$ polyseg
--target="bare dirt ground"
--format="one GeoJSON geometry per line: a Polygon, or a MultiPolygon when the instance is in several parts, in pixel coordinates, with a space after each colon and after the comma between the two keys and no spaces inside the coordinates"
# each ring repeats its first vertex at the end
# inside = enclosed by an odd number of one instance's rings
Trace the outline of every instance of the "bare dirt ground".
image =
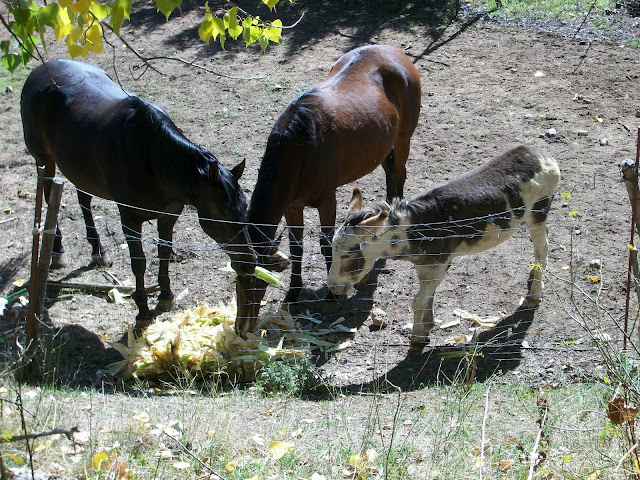
{"type": "MultiPolygon", "coordinates": [[[[571,198],[557,196],[550,215],[549,281],[541,306],[534,312],[517,311],[518,301],[525,294],[533,247],[524,231],[491,252],[458,259],[439,288],[435,316],[445,324],[456,319],[454,309],[463,309],[483,317],[501,316],[500,326],[483,335],[504,334],[478,359],[476,375],[480,380],[497,371],[504,381],[520,380],[540,385],[599,378],[606,373],[592,339],[580,323],[586,319],[595,323],[599,340],[619,342],[622,335],[614,323],[624,318],[631,208],[617,166],[622,159],[635,157],[636,130],[640,122],[640,51],[629,42],[640,37],[639,21],[618,13],[597,23],[592,18],[574,38],[583,17],[572,23],[528,24],[491,20],[469,9],[451,22],[451,12],[407,2],[349,2],[349,7],[318,1],[280,7],[279,17],[291,24],[304,12],[304,17],[279,46],[271,46],[266,53],[228,41],[225,52],[213,44],[196,62],[217,74],[173,61],[156,60],[158,72],[139,68],[141,61],[114,39],[115,51],[87,59],[116,76],[125,88],[164,107],[189,139],[210,149],[229,169],[245,157],[248,165],[241,185],[251,194],[268,133],[277,115],[296,95],[319,82],[344,52],[367,43],[387,43],[403,48],[419,69],[423,84],[421,121],[413,137],[405,194],[409,197],[469,170],[518,142],[540,146],[556,157],[563,175],[558,191],[570,193],[571,198]],[[590,295],[601,294],[600,303],[612,316],[595,315],[595,304],[582,298],[579,289],[590,295]],[[565,281],[572,277],[576,287],[572,305],[565,281]],[[589,264],[599,259],[603,271],[594,271],[589,264]]],[[[352,389],[367,389],[385,379],[405,390],[452,377],[460,360],[437,356],[450,350],[450,337],[470,333],[471,321],[432,333],[431,346],[418,358],[407,358],[411,301],[418,287],[411,264],[388,260],[352,298],[340,302],[348,326],[357,328],[350,347],[337,354],[318,355],[315,359],[332,384],[352,389]],[[369,312],[374,306],[385,311],[389,322],[382,331],[372,328],[369,312]]],[[[112,304],[101,294],[65,290],[50,293],[44,320],[56,342],[54,352],[59,378],[70,385],[91,385],[106,366],[120,358],[107,342],[120,340],[137,313],[133,302],[112,304]]],[[[14,290],[13,281],[29,278],[36,178],[34,164],[23,143],[19,109],[20,85],[27,74],[18,72],[11,90],[0,93],[0,162],[1,174],[0,289],[4,296],[14,290]]],[[[179,308],[193,308],[200,300],[211,304],[234,299],[234,286],[220,269],[228,260],[198,226],[191,208],[176,224],[176,246],[181,258],[171,266],[173,291],[179,295],[179,308]]],[[[123,28],[124,36],[145,56],[175,56],[191,61],[202,47],[196,35],[200,9],[186,1],[182,13],[168,23],[149,6],[134,3],[133,21],[123,28]]],[[[72,185],[65,186],[60,221],[70,262],[68,269],[52,272],[51,278],[90,283],[110,283],[101,271],[88,268],[90,249],[84,238],[84,226],[72,185]]],[[[321,313],[326,277],[324,262],[318,249],[318,215],[309,209],[305,242],[303,311],[321,313]]],[[[94,202],[100,230],[115,264],[108,270],[120,280],[133,279],[114,204],[98,200],[94,202]]],[[[385,198],[384,176],[381,169],[356,182],[368,203],[385,198]]],[[[157,269],[153,224],[147,227],[148,284],[154,283],[157,269]]],[[[15,318],[1,319],[6,353],[15,340],[10,332],[15,318]]],[[[339,188],[339,217],[344,217],[353,185],[339,188]]],[[[270,287],[265,309],[277,307],[285,291],[270,287]]],[[[63,47],[52,43],[46,58],[68,57],[63,47]]]]}

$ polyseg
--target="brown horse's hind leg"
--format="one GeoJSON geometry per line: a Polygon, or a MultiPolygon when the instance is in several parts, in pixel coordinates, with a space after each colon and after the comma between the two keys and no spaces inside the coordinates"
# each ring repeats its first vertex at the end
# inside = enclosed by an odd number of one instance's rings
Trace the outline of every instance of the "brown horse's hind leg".
{"type": "Polygon", "coordinates": [[[87,239],[92,247],[92,259],[91,266],[108,267],[112,264],[107,255],[106,250],[102,245],[100,241],[100,237],[95,226],[94,220],[91,209],[92,196],[82,191],[77,190],[77,196],[82,211],[87,233],[87,239]]]}
{"type": "Polygon", "coordinates": [[[402,198],[404,185],[406,178],[406,162],[408,155],[408,150],[400,149],[394,147],[384,160],[382,166],[386,175],[387,196],[386,201],[391,203],[394,198],[402,198]]]}
{"type": "MultiPolygon", "coordinates": [[[[337,201],[335,194],[327,199],[318,209],[321,225],[320,243],[321,251],[325,258],[327,273],[331,270],[332,256],[332,242],[335,231],[335,223],[337,208],[337,201]]],[[[324,309],[324,313],[329,314],[336,313],[338,308],[336,295],[329,290],[325,298],[324,309]]]]}
{"type": "Polygon", "coordinates": [[[291,259],[290,257],[291,267],[291,276],[289,289],[284,299],[284,303],[289,305],[293,304],[297,301],[302,288],[301,266],[303,251],[303,246],[304,224],[303,209],[299,207],[289,207],[285,213],[285,217],[289,230],[289,236],[291,259]]]}
{"type": "Polygon", "coordinates": [[[160,239],[158,246],[158,253],[160,264],[159,268],[158,281],[160,288],[160,293],[157,306],[158,310],[164,311],[168,311],[174,308],[175,304],[175,297],[170,288],[169,263],[173,254],[172,244],[173,228],[179,215],[163,215],[158,218],[158,231],[160,239]]]}

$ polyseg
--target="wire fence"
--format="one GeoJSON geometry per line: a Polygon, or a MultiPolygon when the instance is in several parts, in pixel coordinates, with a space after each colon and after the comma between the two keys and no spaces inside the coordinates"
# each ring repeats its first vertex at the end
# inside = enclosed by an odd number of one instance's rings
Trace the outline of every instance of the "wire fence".
{"type": "MultiPolygon", "coordinates": [[[[628,205],[625,191],[615,173],[572,178],[571,188],[559,192],[552,205],[548,220],[549,244],[548,268],[557,278],[545,276],[547,287],[533,325],[529,326],[530,348],[565,348],[562,341],[575,341],[575,322],[556,298],[571,296],[574,285],[591,292],[605,292],[601,304],[619,317],[624,303],[622,292],[626,271],[626,238],[629,224],[628,205]]],[[[362,343],[373,341],[391,347],[407,348],[413,320],[412,300],[419,288],[419,281],[412,263],[391,259],[381,260],[352,296],[339,296],[337,312],[327,311],[324,299],[328,292],[325,260],[319,246],[320,228],[316,211],[308,208],[303,243],[302,273],[303,289],[297,303],[288,306],[292,312],[325,324],[344,319],[341,324],[359,331],[373,332],[362,343]],[[386,328],[378,329],[376,315],[383,315],[386,328]]],[[[486,252],[457,257],[438,288],[434,307],[437,324],[431,336],[431,346],[444,346],[487,330],[490,322],[509,322],[527,291],[527,278],[534,262],[532,243],[526,230],[518,227],[508,241],[486,252]]],[[[203,234],[195,208],[187,206],[176,224],[172,246],[176,256],[169,269],[177,309],[192,309],[200,302],[211,304],[235,302],[235,286],[227,267],[229,258],[215,241],[203,234]]],[[[134,285],[131,261],[115,203],[97,198],[92,202],[96,225],[114,265],[106,269],[88,268],[91,251],[72,185],[67,184],[59,218],[68,265],[65,269],[51,272],[50,280],[92,284],[121,282],[134,285]]],[[[107,295],[69,289],[50,290],[46,303],[51,323],[82,324],[99,334],[118,336],[137,313],[133,300],[115,303],[107,295]]],[[[158,266],[157,247],[160,241],[152,221],[143,226],[141,239],[147,260],[146,285],[157,284],[158,266]]],[[[279,310],[289,285],[290,269],[280,274],[284,287],[268,286],[260,314],[279,310]]],[[[289,241],[283,221],[278,230],[283,233],[280,250],[289,253],[289,241]]],[[[616,339],[621,335],[613,324],[602,325],[602,332],[616,339]]],[[[585,306],[590,301],[578,298],[577,304],[585,306]]],[[[513,340],[504,339],[503,346],[512,346],[513,340]]],[[[574,348],[592,348],[581,342],[574,348]]],[[[345,187],[341,194],[344,199],[349,189],[345,187]]],[[[156,300],[152,296],[149,303],[152,309],[156,300]]]]}

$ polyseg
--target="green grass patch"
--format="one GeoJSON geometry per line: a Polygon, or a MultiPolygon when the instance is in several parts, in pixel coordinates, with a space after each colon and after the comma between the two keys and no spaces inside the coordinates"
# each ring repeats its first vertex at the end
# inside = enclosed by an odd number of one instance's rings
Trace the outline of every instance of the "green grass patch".
{"type": "Polygon", "coordinates": [[[518,19],[535,19],[550,18],[560,20],[566,20],[582,16],[588,12],[597,15],[603,15],[609,9],[615,8],[615,1],[611,0],[591,0],[502,0],[500,3],[495,0],[486,0],[485,7],[489,10],[518,19]]]}
{"type": "MultiPolygon", "coordinates": [[[[58,469],[64,478],[112,478],[114,473],[128,471],[129,478],[192,478],[220,473],[227,479],[268,478],[290,479],[311,478],[314,473],[330,478],[478,478],[480,468],[485,479],[526,478],[534,452],[543,452],[544,458],[535,468],[538,479],[550,474],[557,478],[586,478],[599,468],[602,478],[613,472],[623,453],[622,429],[609,423],[606,414],[607,385],[579,384],[533,390],[522,384],[500,384],[490,381],[483,384],[430,387],[406,393],[382,394],[348,394],[335,391],[325,398],[312,400],[283,395],[266,397],[256,388],[204,392],[191,385],[169,391],[145,389],[134,394],[63,390],[8,384],[0,390],[2,399],[23,398],[28,432],[79,427],[75,443],[62,436],[37,438],[31,447],[36,470],[58,469]]],[[[0,450],[7,468],[28,464],[24,442],[0,443],[0,450]]],[[[22,432],[20,409],[7,401],[3,405],[3,428],[5,439],[22,432]]]]}

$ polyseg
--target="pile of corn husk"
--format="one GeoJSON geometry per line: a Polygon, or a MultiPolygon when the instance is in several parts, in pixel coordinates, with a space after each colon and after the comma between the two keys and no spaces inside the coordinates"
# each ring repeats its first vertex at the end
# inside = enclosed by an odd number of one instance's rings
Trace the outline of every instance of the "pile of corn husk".
{"type": "MultiPolygon", "coordinates": [[[[221,303],[214,307],[201,303],[194,309],[175,313],[168,318],[158,319],[146,329],[141,337],[135,338],[133,331],[129,328],[127,345],[117,342],[110,345],[124,356],[124,360],[111,366],[110,372],[125,378],[132,376],[141,378],[160,379],[171,379],[180,376],[191,378],[227,375],[238,381],[253,382],[257,370],[264,364],[276,360],[294,362],[309,353],[311,347],[333,350],[345,348],[349,343],[336,344],[317,337],[337,332],[354,332],[335,322],[329,328],[312,332],[303,330],[299,322],[300,318],[294,318],[285,310],[265,314],[260,320],[256,329],[257,334],[249,333],[245,339],[237,335],[234,328],[236,313],[236,304],[225,305],[221,303]]],[[[308,317],[302,317],[311,320],[315,319],[308,317]]]]}

